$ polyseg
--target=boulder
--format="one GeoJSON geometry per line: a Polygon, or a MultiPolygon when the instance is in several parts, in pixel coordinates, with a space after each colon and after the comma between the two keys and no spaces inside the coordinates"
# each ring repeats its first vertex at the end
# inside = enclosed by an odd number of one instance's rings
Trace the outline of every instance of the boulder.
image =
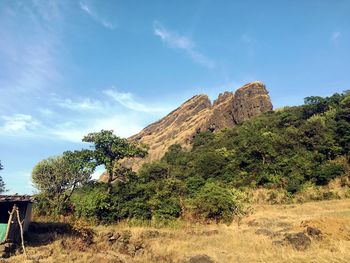
{"type": "Polygon", "coordinates": [[[288,234],[287,234],[284,240],[285,242],[289,244],[295,249],[299,251],[303,251],[309,248],[311,244],[311,240],[305,233],[301,232],[298,233],[288,234]]]}

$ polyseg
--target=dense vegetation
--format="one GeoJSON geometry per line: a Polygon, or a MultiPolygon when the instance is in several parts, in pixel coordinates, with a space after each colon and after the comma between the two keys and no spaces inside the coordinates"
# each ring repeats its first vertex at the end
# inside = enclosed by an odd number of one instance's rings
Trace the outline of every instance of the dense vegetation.
{"type": "Polygon", "coordinates": [[[189,152],[174,144],[160,161],[143,165],[137,174],[129,170],[123,170],[123,179],[109,187],[105,184],[91,181],[81,184],[70,200],[75,216],[102,222],[113,222],[124,219],[165,220],[183,217],[199,220],[213,220],[230,222],[234,216],[238,216],[248,212],[248,208],[243,205],[245,196],[241,193],[246,189],[265,187],[270,189],[283,188],[292,195],[301,191],[305,185],[325,185],[336,177],[348,174],[350,155],[350,94],[346,92],[325,98],[319,97],[307,97],[304,105],[268,112],[234,127],[217,133],[206,132],[198,134],[193,140],[193,148],[189,152]]]}

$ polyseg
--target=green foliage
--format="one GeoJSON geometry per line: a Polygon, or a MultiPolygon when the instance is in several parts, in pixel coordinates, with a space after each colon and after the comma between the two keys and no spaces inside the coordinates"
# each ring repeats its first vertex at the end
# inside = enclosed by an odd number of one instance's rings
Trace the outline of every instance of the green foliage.
{"type": "Polygon", "coordinates": [[[46,198],[52,208],[50,210],[54,213],[62,213],[68,208],[71,196],[77,187],[84,185],[89,181],[96,166],[90,163],[91,158],[88,152],[84,151],[77,151],[75,152],[65,152],[63,155],[49,158],[41,161],[33,168],[32,175],[32,180],[35,186],[41,193],[41,199],[46,198]]]}
{"type": "MultiPolygon", "coordinates": [[[[232,222],[232,218],[244,215],[249,211],[244,204],[248,201],[240,189],[268,188],[269,194],[265,199],[271,203],[290,202],[295,197],[301,200],[317,200],[337,197],[336,193],[319,191],[322,185],[327,185],[332,179],[343,176],[349,168],[350,152],[350,98],[348,92],[324,98],[320,97],[309,97],[305,99],[305,105],[264,113],[230,129],[215,133],[209,132],[198,133],[193,139],[193,148],[187,151],[179,145],[172,145],[160,161],[144,164],[137,174],[120,166],[120,159],[145,156],[147,152],[144,146],[140,146],[115,136],[112,131],[103,131],[86,135],[83,141],[92,143],[92,149],[78,152],[66,152],[64,156],[43,161],[33,172],[33,181],[43,193],[45,197],[53,195],[61,198],[70,194],[77,188],[72,197],[72,206],[65,209],[72,209],[77,217],[98,222],[111,223],[118,220],[164,222],[188,215],[194,215],[196,219],[203,221],[232,222]],[[91,172],[96,165],[105,165],[109,175],[108,184],[88,183],[91,172]],[[115,184],[111,183],[114,178],[119,178],[115,184]],[[68,171],[75,171],[74,175],[68,171]]],[[[39,204],[43,206],[52,207],[45,198],[39,204]]]]}
{"type": "Polygon", "coordinates": [[[97,165],[104,165],[108,172],[108,192],[111,193],[112,186],[111,185],[113,178],[118,177],[118,173],[120,166],[119,161],[124,158],[139,157],[144,157],[147,153],[146,149],[128,141],[127,139],[121,138],[113,134],[113,131],[103,130],[99,132],[87,134],[83,139],[83,142],[87,142],[92,143],[92,153],[94,161],[97,165]]]}
{"type": "Polygon", "coordinates": [[[72,201],[76,215],[90,221],[108,221],[108,218],[110,218],[110,205],[109,198],[105,184],[88,184],[78,190],[72,197],[72,201]]]}
{"type": "Polygon", "coordinates": [[[192,145],[193,143],[193,148],[195,149],[208,143],[208,141],[212,140],[214,138],[214,134],[213,133],[209,131],[204,131],[206,132],[201,132],[197,134],[193,140],[192,145]]]}
{"type": "Polygon", "coordinates": [[[336,128],[335,126],[336,132],[336,139],[342,148],[342,152],[345,154],[349,155],[350,153],[350,94],[341,101],[341,108],[337,111],[336,116],[336,128]]]}
{"type": "Polygon", "coordinates": [[[328,182],[336,177],[341,175],[344,174],[345,170],[343,165],[338,164],[334,163],[328,163],[330,162],[326,163],[325,163],[319,166],[315,173],[316,174],[315,179],[316,177],[316,183],[320,185],[326,185],[328,182]]]}
{"type": "Polygon", "coordinates": [[[196,217],[202,220],[214,220],[218,222],[222,221],[226,223],[231,223],[234,217],[244,213],[243,207],[238,193],[221,186],[214,182],[208,182],[201,188],[195,197],[192,201],[192,204],[194,208],[194,213],[196,217]]]}

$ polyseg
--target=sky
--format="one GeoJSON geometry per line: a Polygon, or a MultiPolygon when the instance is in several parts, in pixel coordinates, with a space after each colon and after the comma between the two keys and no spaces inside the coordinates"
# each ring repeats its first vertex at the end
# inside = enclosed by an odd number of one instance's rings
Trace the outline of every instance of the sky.
{"type": "MultiPolygon", "coordinates": [[[[31,172],[36,163],[43,159],[60,154],[65,151],[90,147],[81,142],[82,137],[88,133],[111,128],[118,136],[127,137],[160,118],[194,95],[205,93],[213,100],[223,91],[233,91],[250,81],[259,80],[265,83],[275,108],[303,104],[303,98],[312,95],[326,96],[350,89],[350,0],[255,0],[171,0],[165,1],[109,0],[0,0],[0,159],[4,169],[0,173],[10,193],[32,193],[36,191],[31,182],[31,172]]],[[[94,176],[96,179],[103,169],[99,167],[94,176]]]]}

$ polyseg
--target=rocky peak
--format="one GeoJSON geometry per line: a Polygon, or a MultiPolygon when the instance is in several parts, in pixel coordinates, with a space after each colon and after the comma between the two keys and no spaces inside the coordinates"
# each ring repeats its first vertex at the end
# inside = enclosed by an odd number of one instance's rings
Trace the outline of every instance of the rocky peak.
{"type": "Polygon", "coordinates": [[[142,160],[136,159],[125,160],[123,164],[137,170],[142,163],[161,159],[171,144],[179,144],[185,148],[190,148],[193,137],[199,132],[208,130],[214,132],[226,128],[232,127],[241,122],[251,117],[267,111],[272,110],[272,104],[265,86],[262,82],[256,81],[247,84],[237,90],[235,93],[227,91],[219,95],[212,105],[207,95],[203,94],[195,96],[185,102],[179,107],[160,120],[146,127],[139,133],[129,138],[129,140],[139,141],[150,146],[148,157],[142,160]]]}
{"type": "Polygon", "coordinates": [[[218,97],[214,102],[213,105],[214,107],[225,102],[226,101],[231,100],[234,95],[234,93],[233,92],[225,91],[224,93],[220,93],[218,97]]]}
{"type": "Polygon", "coordinates": [[[236,91],[232,103],[233,112],[233,116],[235,123],[239,123],[251,117],[267,111],[272,110],[273,107],[267,90],[264,84],[260,81],[256,81],[247,84],[240,88],[236,91]]]}

